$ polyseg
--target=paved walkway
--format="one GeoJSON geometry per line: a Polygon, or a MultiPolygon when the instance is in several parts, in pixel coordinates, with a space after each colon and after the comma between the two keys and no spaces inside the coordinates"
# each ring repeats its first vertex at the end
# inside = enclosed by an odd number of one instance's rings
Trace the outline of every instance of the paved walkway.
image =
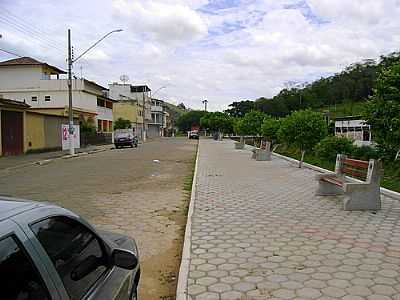
{"type": "Polygon", "coordinates": [[[383,198],[383,209],[376,214],[369,212],[347,212],[342,210],[340,197],[318,197],[313,195],[316,189],[315,172],[308,169],[299,169],[285,160],[275,158],[270,162],[258,162],[250,160],[250,152],[234,150],[233,141],[219,142],[201,139],[197,183],[197,192],[192,222],[192,242],[190,267],[188,283],[189,299],[195,300],[208,299],[244,300],[279,299],[336,299],[353,300],[364,299],[373,300],[400,299],[400,202],[389,198],[383,198]]]}

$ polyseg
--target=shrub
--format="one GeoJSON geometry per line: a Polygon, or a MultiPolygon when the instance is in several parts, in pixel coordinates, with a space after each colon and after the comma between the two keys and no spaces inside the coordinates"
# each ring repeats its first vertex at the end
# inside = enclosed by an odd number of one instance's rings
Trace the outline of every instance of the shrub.
{"type": "Polygon", "coordinates": [[[376,159],[380,156],[378,151],[374,148],[369,146],[362,146],[360,147],[354,147],[353,151],[351,155],[354,158],[363,160],[376,159]]]}
{"type": "Polygon", "coordinates": [[[132,128],[132,126],[130,120],[125,119],[121,118],[119,118],[115,121],[114,125],[114,129],[127,129],[132,128]]]}
{"type": "Polygon", "coordinates": [[[288,116],[281,121],[281,125],[278,131],[278,139],[290,146],[293,146],[299,149],[302,153],[302,155],[298,166],[301,168],[305,152],[310,150],[327,135],[327,125],[323,115],[319,113],[308,110],[304,110],[302,111],[297,111],[288,116]]]}
{"type": "Polygon", "coordinates": [[[335,161],[337,154],[344,154],[348,155],[352,154],[355,148],[352,141],[344,137],[328,136],[322,140],[316,145],[314,149],[315,153],[319,158],[324,159],[330,161],[335,161]]]}
{"type": "Polygon", "coordinates": [[[278,132],[280,128],[280,121],[279,119],[275,119],[271,117],[266,117],[261,127],[261,130],[262,134],[268,141],[273,142],[277,140],[278,136],[278,132]]]}

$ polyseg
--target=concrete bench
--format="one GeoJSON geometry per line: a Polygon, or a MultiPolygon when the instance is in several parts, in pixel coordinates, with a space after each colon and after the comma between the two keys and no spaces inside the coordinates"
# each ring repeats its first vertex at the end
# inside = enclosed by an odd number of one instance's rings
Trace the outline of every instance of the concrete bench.
{"type": "Polygon", "coordinates": [[[361,160],[350,159],[343,155],[338,155],[336,161],[335,173],[331,174],[319,174],[315,177],[318,181],[318,188],[316,195],[324,196],[329,195],[344,195],[343,206],[343,210],[377,210],[381,209],[380,183],[380,179],[383,173],[382,162],[378,160],[363,161],[361,160]]]}
{"type": "Polygon", "coordinates": [[[270,161],[271,159],[271,143],[269,142],[265,142],[264,144],[263,142],[260,149],[256,148],[252,149],[252,159],[256,159],[256,161],[270,161]]]}

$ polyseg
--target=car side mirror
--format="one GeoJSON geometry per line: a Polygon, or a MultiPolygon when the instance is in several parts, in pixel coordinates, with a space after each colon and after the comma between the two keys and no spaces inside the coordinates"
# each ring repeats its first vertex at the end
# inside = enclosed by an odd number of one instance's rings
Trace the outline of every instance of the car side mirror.
{"type": "Polygon", "coordinates": [[[115,266],[130,270],[135,269],[138,264],[138,260],[135,254],[131,251],[120,249],[114,249],[112,252],[112,261],[115,266]]]}

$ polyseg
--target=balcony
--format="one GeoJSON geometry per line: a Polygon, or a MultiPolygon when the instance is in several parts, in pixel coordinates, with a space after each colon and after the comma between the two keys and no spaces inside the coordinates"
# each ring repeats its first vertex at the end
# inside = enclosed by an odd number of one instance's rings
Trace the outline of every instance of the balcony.
{"type": "Polygon", "coordinates": [[[163,111],[163,106],[156,106],[152,105],[151,108],[151,112],[158,112],[162,113],[163,111]]]}
{"type": "Polygon", "coordinates": [[[109,108],[97,106],[96,111],[98,115],[97,116],[98,119],[102,120],[106,120],[113,121],[113,110],[109,108]]]}

